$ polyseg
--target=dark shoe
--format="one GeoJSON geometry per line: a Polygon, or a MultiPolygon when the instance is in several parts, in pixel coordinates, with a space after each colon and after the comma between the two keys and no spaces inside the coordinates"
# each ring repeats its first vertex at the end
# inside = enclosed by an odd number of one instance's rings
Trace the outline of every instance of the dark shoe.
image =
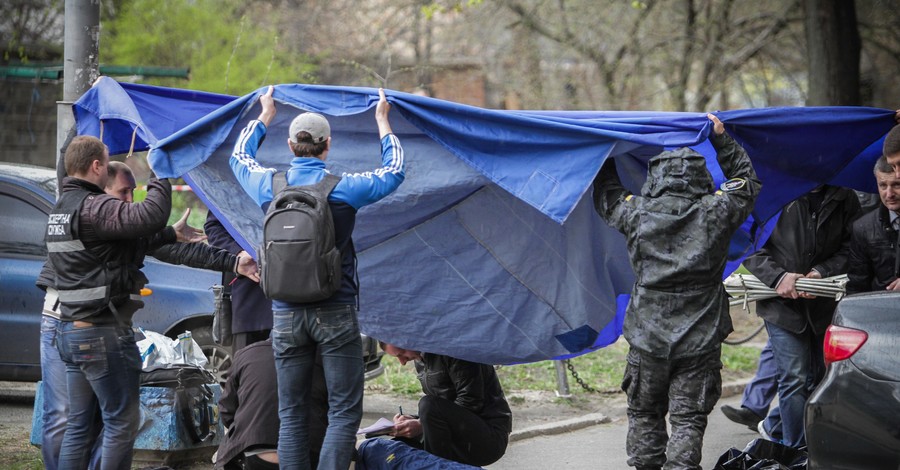
{"type": "Polygon", "coordinates": [[[721,410],[726,417],[733,422],[747,426],[751,431],[757,431],[757,424],[765,418],[744,407],[737,408],[727,405],[722,405],[721,410]]]}

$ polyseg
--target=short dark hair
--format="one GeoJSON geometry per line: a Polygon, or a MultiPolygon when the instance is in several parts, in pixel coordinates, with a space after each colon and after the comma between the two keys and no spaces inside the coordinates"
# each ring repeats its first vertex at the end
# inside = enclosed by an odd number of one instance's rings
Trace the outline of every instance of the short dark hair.
{"type": "Polygon", "coordinates": [[[82,135],[74,137],[66,149],[64,159],[66,172],[70,176],[87,173],[94,160],[102,160],[106,151],[106,147],[101,140],[95,137],[82,135]]]}
{"type": "Polygon", "coordinates": [[[900,124],[892,128],[888,133],[885,139],[883,147],[883,154],[886,156],[892,156],[900,153],[900,124]]]}
{"type": "Polygon", "coordinates": [[[310,133],[303,131],[297,133],[296,138],[297,142],[290,142],[290,146],[295,156],[302,157],[318,157],[325,151],[328,145],[328,140],[318,143],[314,143],[310,133]]]}
{"type": "Polygon", "coordinates": [[[886,155],[882,155],[876,162],[874,168],[874,174],[881,173],[893,173],[894,171],[891,165],[887,161],[886,155]]]}
{"type": "Polygon", "coordinates": [[[111,187],[114,183],[119,173],[124,173],[128,175],[133,175],[133,172],[129,166],[123,162],[117,161],[110,161],[108,167],[107,172],[108,174],[107,187],[111,187]]]}

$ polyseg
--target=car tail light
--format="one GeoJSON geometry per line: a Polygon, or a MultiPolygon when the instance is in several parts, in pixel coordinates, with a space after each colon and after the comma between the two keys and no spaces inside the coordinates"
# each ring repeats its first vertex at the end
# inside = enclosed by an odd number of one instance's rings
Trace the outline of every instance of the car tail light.
{"type": "Polygon", "coordinates": [[[824,357],[826,365],[849,358],[866,342],[868,335],[865,331],[832,325],[826,331],[824,346],[824,357]]]}

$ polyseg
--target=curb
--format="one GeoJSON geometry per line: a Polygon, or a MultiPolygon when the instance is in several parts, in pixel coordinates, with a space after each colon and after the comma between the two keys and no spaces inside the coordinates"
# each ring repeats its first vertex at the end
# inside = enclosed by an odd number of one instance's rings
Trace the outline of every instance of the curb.
{"type": "MultiPolygon", "coordinates": [[[[607,416],[601,413],[592,413],[576,418],[534,426],[516,431],[515,429],[508,438],[510,443],[524,440],[536,437],[554,435],[579,430],[591,426],[608,423],[612,420],[607,416]]],[[[751,379],[750,378],[723,383],[722,388],[721,398],[726,398],[742,394],[744,389],[751,379]]]]}
{"type": "Polygon", "coordinates": [[[514,442],[540,436],[553,435],[582,429],[591,426],[608,423],[612,420],[602,413],[593,413],[576,418],[535,426],[512,432],[509,437],[509,442],[514,442]]]}
{"type": "Polygon", "coordinates": [[[723,383],[722,388],[721,398],[731,397],[737,395],[741,395],[747,384],[752,380],[752,376],[751,378],[744,379],[723,383]]]}

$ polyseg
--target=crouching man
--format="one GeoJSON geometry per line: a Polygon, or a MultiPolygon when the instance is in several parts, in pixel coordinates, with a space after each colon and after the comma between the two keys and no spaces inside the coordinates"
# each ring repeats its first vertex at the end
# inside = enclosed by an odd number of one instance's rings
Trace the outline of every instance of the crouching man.
{"type": "Polygon", "coordinates": [[[425,396],[420,399],[418,406],[418,416],[399,414],[394,417],[394,436],[407,444],[443,458],[474,466],[484,466],[494,463],[504,455],[512,428],[512,415],[494,368],[490,365],[474,363],[447,356],[409,350],[381,342],[381,346],[385,353],[395,357],[403,364],[413,360],[425,396]]]}

